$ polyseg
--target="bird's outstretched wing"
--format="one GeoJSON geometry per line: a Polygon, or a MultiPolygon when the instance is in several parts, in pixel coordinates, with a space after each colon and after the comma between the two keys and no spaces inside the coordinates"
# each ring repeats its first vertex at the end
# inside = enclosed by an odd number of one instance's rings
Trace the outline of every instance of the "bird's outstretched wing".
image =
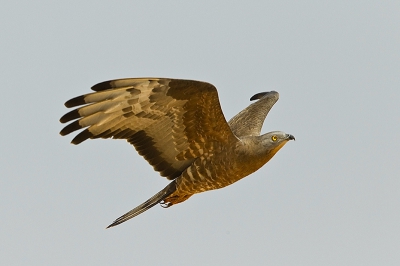
{"type": "Polygon", "coordinates": [[[155,78],[131,78],[103,82],[91,87],[96,92],[76,97],[66,102],[66,107],[73,107],[84,105],[64,115],[60,120],[63,123],[75,120],[63,128],[59,134],[66,135],[77,130],[84,129],[72,140],[72,144],[79,144],[87,139],[106,138],[125,139],[133,145],[136,149],[161,175],[171,179],[178,177],[196,158],[205,153],[211,153],[236,139],[225,119],[221,109],[216,88],[209,83],[187,80],[155,78]]]}
{"type": "Polygon", "coordinates": [[[273,106],[278,100],[279,96],[278,92],[273,91],[269,92],[264,92],[256,94],[249,99],[252,100],[259,100],[252,104],[233,117],[228,123],[231,128],[232,132],[238,137],[251,136],[256,136],[260,135],[261,129],[265,119],[267,115],[273,106]]]}

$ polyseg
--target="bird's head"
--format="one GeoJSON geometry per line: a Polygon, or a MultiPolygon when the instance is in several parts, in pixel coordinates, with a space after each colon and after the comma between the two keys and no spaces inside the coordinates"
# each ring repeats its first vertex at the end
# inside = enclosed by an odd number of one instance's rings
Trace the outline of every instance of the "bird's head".
{"type": "Polygon", "coordinates": [[[240,151],[246,155],[244,156],[239,156],[242,161],[246,161],[244,165],[250,165],[251,167],[247,169],[251,173],[255,171],[261,167],[271,159],[288,141],[295,139],[293,135],[289,134],[279,131],[273,131],[260,136],[249,136],[241,139],[241,147],[240,151]]]}
{"type": "Polygon", "coordinates": [[[271,159],[287,142],[291,140],[295,140],[294,136],[281,131],[274,131],[265,134],[261,136],[261,141],[264,151],[265,149],[270,156],[271,159]]]}

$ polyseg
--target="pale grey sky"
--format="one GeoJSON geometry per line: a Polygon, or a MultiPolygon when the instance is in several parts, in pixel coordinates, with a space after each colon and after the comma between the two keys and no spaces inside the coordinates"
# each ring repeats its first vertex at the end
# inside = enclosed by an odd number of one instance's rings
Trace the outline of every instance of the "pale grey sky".
{"type": "Polygon", "coordinates": [[[0,265],[319,265],[400,265],[400,170],[399,166],[400,132],[400,1],[245,1],[191,1],[9,1],[2,4],[0,12],[0,72],[2,76],[0,190],[0,265]],[[108,79],[145,76],[207,80],[218,88],[223,110],[227,120],[248,105],[250,97],[257,92],[275,90],[280,93],[280,99],[267,117],[263,132],[280,130],[293,134],[297,140],[287,144],[267,165],[252,175],[227,188],[197,195],[186,202],[165,210],[157,206],[124,224],[108,230],[103,229],[116,218],[144,201],[164,187],[168,181],[162,178],[125,141],[107,140],[88,141],[77,146],[69,144],[73,136],[61,137],[58,133],[63,126],[57,120],[68,111],[63,104],[68,99],[89,92],[92,85],[108,79]]]}

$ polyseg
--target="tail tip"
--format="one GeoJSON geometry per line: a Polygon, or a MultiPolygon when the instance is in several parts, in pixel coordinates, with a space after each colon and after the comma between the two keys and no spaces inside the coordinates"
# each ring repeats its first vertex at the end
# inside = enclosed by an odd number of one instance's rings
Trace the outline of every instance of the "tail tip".
{"type": "Polygon", "coordinates": [[[105,229],[108,229],[117,225],[119,224],[121,224],[115,221],[114,222],[107,226],[105,229]]]}

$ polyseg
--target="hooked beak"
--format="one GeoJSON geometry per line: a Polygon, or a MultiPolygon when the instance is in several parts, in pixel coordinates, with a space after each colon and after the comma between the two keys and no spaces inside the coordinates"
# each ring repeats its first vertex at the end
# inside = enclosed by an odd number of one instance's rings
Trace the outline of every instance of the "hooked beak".
{"type": "Polygon", "coordinates": [[[289,140],[295,140],[295,137],[293,135],[289,134],[287,136],[288,141],[289,140]]]}

